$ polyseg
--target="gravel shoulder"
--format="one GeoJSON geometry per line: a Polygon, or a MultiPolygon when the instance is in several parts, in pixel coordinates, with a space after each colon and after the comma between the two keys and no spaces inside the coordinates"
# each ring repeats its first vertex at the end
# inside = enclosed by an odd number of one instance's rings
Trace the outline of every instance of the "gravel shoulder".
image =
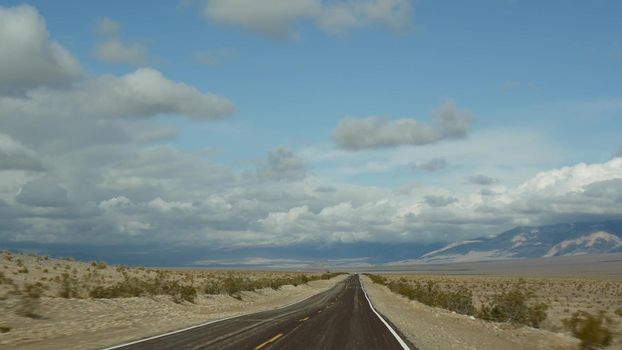
{"type": "Polygon", "coordinates": [[[171,298],[166,296],[108,299],[81,299],[41,298],[40,318],[33,319],[14,316],[10,311],[15,307],[10,300],[0,301],[0,312],[5,322],[13,326],[9,333],[0,333],[0,347],[7,349],[37,350],[42,349],[86,349],[101,348],[125,342],[148,337],[231,316],[267,310],[296,302],[328,289],[346,277],[342,275],[328,280],[312,281],[305,285],[293,286],[283,286],[278,290],[264,289],[253,292],[242,292],[242,301],[227,295],[199,296],[194,303],[175,303],[171,298]]]}
{"type": "Polygon", "coordinates": [[[430,307],[391,292],[387,287],[375,284],[366,276],[360,276],[370,299],[377,310],[391,321],[418,349],[423,350],[437,349],[442,350],[464,350],[468,349],[487,350],[495,350],[499,349],[510,350],[542,349],[554,350],[577,349],[578,340],[566,335],[527,327],[518,327],[510,325],[483,321],[468,316],[456,314],[442,309],[430,307]]]}

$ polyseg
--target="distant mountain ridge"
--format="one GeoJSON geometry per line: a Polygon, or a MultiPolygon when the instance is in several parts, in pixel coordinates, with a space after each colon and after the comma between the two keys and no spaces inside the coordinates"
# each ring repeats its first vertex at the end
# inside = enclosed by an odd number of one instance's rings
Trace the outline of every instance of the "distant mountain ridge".
{"type": "Polygon", "coordinates": [[[506,259],[516,259],[561,256],[622,252],[622,220],[615,220],[603,222],[559,224],[544,226],[521,226],[491,237],[483,237],[470,240],[452,243],[442,248],[427,253],[415,259],[397,262],[398,264],[411,263],[441,263],[464,262],[506,259]]]}

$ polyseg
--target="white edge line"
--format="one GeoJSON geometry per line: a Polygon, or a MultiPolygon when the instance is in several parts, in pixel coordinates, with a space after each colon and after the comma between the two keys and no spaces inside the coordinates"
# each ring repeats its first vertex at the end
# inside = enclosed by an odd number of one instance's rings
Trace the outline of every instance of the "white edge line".
{"type": "Polygon", "coordinates": [[[324,291],[317,293],[313,294],[301,300],[293,302],[292,303],[277,307],[273,309],[253,312],[236,315],[234,315],[220,319],[214,320],[208,322],[178,330],[138,340],[109,347],[103,348],[100,350],[112,350],[120,348],[127,346],[133,345],[155,339],[160,338],[179,333],[204,326],[211,324],[220,322],[232,319],[250,315],[266,311],[276,310],[288,307],[302,302],[324,291]]]}
{"type": "Polygon", "coordinates": [[[366,292],[359,274],[359,280],[361,287],[368,302],[372,310],[384,324],[389,330],[404,350],[410,350],[409,346],[405,343],[405,342],[397,333],[376,310],[373,306],[366,292]]]}

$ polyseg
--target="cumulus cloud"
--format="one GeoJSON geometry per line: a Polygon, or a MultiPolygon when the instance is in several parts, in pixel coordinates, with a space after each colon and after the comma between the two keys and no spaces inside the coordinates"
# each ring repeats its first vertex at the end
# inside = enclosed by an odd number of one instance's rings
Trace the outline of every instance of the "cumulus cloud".
{"type": "Polygon", "coordinates": [[[399,226],[396,220],[394,203],[386,200],[376,201],[358,206],[354,206],[351,202],[343,202],[322,208],[318,213],[311,211],[307,205],[292,208],[282,212],[271,212],[266,218],[258,220],[262,230],[279,234],[286,243],[329,241],[335,242],[382,241],[395,241],[399,236],[399,226]]]}
{"type": "Polygon", "coordinates": [[[607,162],[591,164],[581,163],[575,165],[538,173],[534,177],[518,187],[515,192],[522,194],[529,193],[538,193],[546,195],[557,195],[581,191],[581,189],[590,184],[613,179],[622,178],[622,158],[615,158],[607,162]]]}
{"type": "Polygon", "coordinates": [[[144,46],[136,44],[125,44],[118,39],[111,39],[97,45],[95,52],[95,56],[101,61],[112,64],[138,64],[146,61],[146,49],[144,46]]]}
{"type": "Polygon", "coordinates": [[[617,158],[606,163],[587,165],[581,164],[540,173],[522,184],[513,188],[499,187],[495,192],[479,193],[470,193],[460,196],[448,196],[429,194],[421,196],[424,206],[417,203],[415,198],[383,194],[380,198],[355,205],[345,201],[312,211],[309,205],[294,206],[288,210],[271,213],[259,221],[262,230],[285,235],[285,239],[295,241],[310,237],[341,241],[364,240],[398,241],[403,239],[410,240],[438,240],[445,235],[458,239],[500,232],[500,227],[507,228],[518,225],[535,225],[559,222],[612,219],[622,214],[622,158],[617,158]]]}
{"type": "Polygon", "coordinates": [[[80,65],[69,52],[58,43],[50,40],[44,20],[33,7],[26,5],[22,5],[14,7],[0,7],[0,94],[21,94],[29,89],[44,86],[65,86],[78,80],[82,76],[80,65]]]}
{"type": "Polygon", "coordinates": [[[277,148],[270,150],[266,160],[261,161],[258,165],[257,174],[261,179],[278,180],[297,180],[306,177],[306,172],[304,164],[302,160],[294,155],[289,149],[282,147],[277,147],[277,148]]]}
{"type": "Polygon", "coordinates": [[[273,0],[265,1],[260,4],[251,0],[208,0],[204,9],[204,13],[207,18],[224,24],[237,25],[247,30],[255,31],[272,36],[287,36],[293,34],[291,26],[296,20],[312,16],[321,11],[321,4],[316,0],[273,0]]]}
{"type": "Polygon", "coordinates": [[[147,117],[159,114],[176,114],[195,119],[213,119],[229,115],[235,111],[232,103],[223,97],[208,93],[204,93],[188,85],[166,79],[159,71],[148,68],[142,68],[121,77],[113,76],[103,76],[93,80],[85,82],[80,88],[65,90],[37,90],[32,92],[27,99],[5,97],[0,100],[6,106],[5,110],[26,111],[31,114],[46,115],[52,113],[60,115],[80,114],[105,118],[118,117],[147,117]]]}
{"type": "Polygon", "coordinates": [[[275,246],[298,243],[447,241],[490,234],[518,225],[614,218],[622,215],[622,156],[604,163],[580,164],[535,173],[560,155],[548,151],[538,139],[524,145],[525,135],[512,130],[495,134],[481,133],[458,145],[439,141],[467,136],[471,115],[457,110],[450,102],[433,112],[429,124],[406,119],[405,123],[386,120],[346,133],[346,150],[437,143],[427,148],[406,147],[384,152],[353,153],[337,149],[321,149],[314,155],[278,147],[256,164],[254,176],[243,176],[238,171],[161,141],[175,137],[176,128],[161,124],[156,115],[173,114],[204,121],[228,115],[234,108],[228,100],[168,79],[154,69],[140,69],[125,75],[84,78],[77,86],[28,85],[28,94],[0,96],[0,240],[7,241],[118,243],[190,244],[198,247],[275,246]],[[423,183],[405,192],[382,187],[349,183],[333,173],[325,174],[326,162],[352,168],[365,168],[384,173],[394,164],[402,168],[415,158],[417,168],[432,171],[446,167],[445,157],[458,169],[485,157],[475,169],[521,168],[515,185],[498,182],[484,188],[465,185],[462,173],[431,177],[435,183],[423,183]]]}
{"type": "Polygon", "coordinates": [[[193,208],[193,204],[188,202],[168,201],[168,202],[159,197],[158,197],[147,203],[149,208],[155,209],[159,211],[166,212],[173,210],[189,210],[193,208]]]}
{"type": "Polygon", "coordinates": [[[295,26],[299,21],[309,20],[313,21],[317,27],[330,33],[341,34],[354,28],[376,24],[394,28],[401,28],[409,26],[412,9],[409,0],[374,0],[352,1],[292,0],[267,0],[260,3],[250,0],[208,0],[204,8],[204,15],[210,20],[220,23],[238,26],[248,31],[256,32],[273,37],[298,37],[295,26]]]}
{"type": "Polygon", "coordinates": [[[614,155],[614,157],[622,157],[622,148],[620,148],[614,155]]]}
{"type": "Polygon", "coordinates": [[[494,184],[498,182],[498,179],[486,175],[480,174],[476,174],[468,177],[467,180],[468,182],[473,184],[485,186],[489,186],[494,184]]]}
{"type": "MultiPolygon", "coordinates": [[[[2,125],[0,136],[0,202],[4,204],[0,212],[0,239],[71,242],[108,242],[117,240],[128,243],[148,232],[156,243],[174,239],[166,232],[179,232],[185,241],[205,239],[206,230],[214,228],[214,235],[234,226],[231,220],[217,216],[228,212],[220,207],[209,206],[209,215],[186,217],[195,204],[204,201],[217,191],[225,191],[236,176],[229,168],[211,163],[201,156],[162,145],[162,141],[176,137],[175,125],[164,124],[152,117],[159,115],[183,116],[198,121],[205,121],[230,115],[235,108],[226,98],[204,92],[183,83],[171,81],[155,69],[139,69],[126,75],[80,76],[74,85],[64,85],[42,81],[24,85],[24,94],[0,95],[0,118],[2,125]]],[[[63,47],[48,41],[45,24],[32,7],[2,8],[1,45],[7,45],[8,52],[21,57],[7,61],[4,46],[0,50],[0,81],[6,77],[5,72],[20,71],[24,62],[43,62],[50,65],[50,52],[63,47]],[[5,30],[13,19],[5,21],[6,16],[23,16],[38,27],[18,26],[19,35],[5,30]],[[25,46],[11,51],[14,38],[24,39],[25,46]],[[33,42],[38,45],[38,51],[31,48],[33,42]]]]}
{"type": "Polygon", "coordinates": [[[332,134],[332,139],[339,148],[355,151],[365,149],[396,147],[402,145],[419,145],[430,144],[437,140],[437,136],[429,126],[420,123],[413,119],[403,119],[392,121],[386,118],[379,117],[353,118],[348,117],[342,120],[332,134]]]}
{"type": "Polygon", "coordinates": [[[46,181],[42,184],[28,182],[22,186],[16,202],[27,207],[55,209],[57,217],[67,217],[63,224],[36,211],[28,211],[4,221],[3,237],[13,237],[9,226],[21,225],[20,232],[30,237],[45,234],[45,227],[54,224],[59,238],[78,240],[93,237],[109,241],[120,240],[124,242],[148,236],[152,242],[187,242],[217,246],[261,245],[276,246],[300,243],[335,242],[391,242],[460,239],[498,232],[515,225],[535,224],[584,219],[607,219],[622,214],[622,157],[600,164],[581,164],[540,173],[517,187],[494,186],[495,192],[451,193],[420,187],[406,195],[372,187],[335,184],[330,186],[318,184],[312,177],[298,177],[300,164],[288,149],[274,149],[264,162],[269,179],[288,180],[251,182],[236,178],[232,171],[170,147],[161,147],[113,152],[114,162],[93,165],[75,157],[70,160],[75,168],[65,168],[61,187],[57,182],[46,181]],[[82,211],[67,207],[67,190],[73,201],[80,201],[82,211]],[[96,208],[88,209],[91,201],[96,208]],[[75,177],[66,175],[75,171],[75,177]]]}
{"type": "Polygon", "coordinates": [[[405,119],[391,120],[381,117],[353,118],[349,117],[342,120],[332,134],[332,140],[338,147],[346,150],[355,151],[366,149],[388,148],[407,145],[423,145],[430,144],[444,140],[465,138],[467,134],[469,126],[473,118],[469,112],[459,111],[453,102],[445,100],[436,110],[431,113],[432,124],[424,124],[414,119],[405,119]]]}

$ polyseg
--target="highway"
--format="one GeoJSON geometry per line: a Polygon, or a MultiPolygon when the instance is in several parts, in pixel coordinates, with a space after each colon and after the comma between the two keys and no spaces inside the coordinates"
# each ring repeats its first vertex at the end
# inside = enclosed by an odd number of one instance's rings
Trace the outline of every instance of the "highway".
{"type": "Polygon", "coordinates": [[[394,327],[389,325],[373,310],[361,285],[358,275],[352,275],[338,283],[332,288],[295,304],[278,309],[225,319],[182,331],[114,347],[107,349],[132,350],[159,349],[210,349],[229,350],[252,349],[257,350],[280,349],[337,349],[341,350],[356,349],[380,349],[384,350],[401,349],[417,349],[405,340],[394,327]]]}

